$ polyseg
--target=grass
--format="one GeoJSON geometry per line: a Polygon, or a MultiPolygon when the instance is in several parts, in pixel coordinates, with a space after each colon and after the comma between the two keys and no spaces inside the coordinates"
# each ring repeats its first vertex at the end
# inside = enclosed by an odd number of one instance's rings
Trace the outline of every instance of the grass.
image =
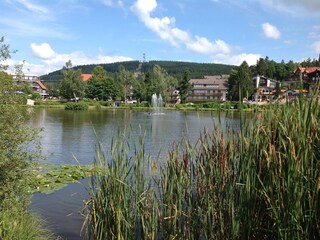
{"type": "Polygon", "coordinates": [[[107,151],[100,143],[96,153],[96,164],[104,170],[92,175],[90,185],[90,198],[85,206],[86,218],[85,224],[87,236],[93,239],[320,239],[320,130],[319,126],[320,116],[320,103],[318,98],[301,99],[286,105],[271,105],[261,112],[256,112],[249,120],[243,115],[241,119],[241,130],[237,133],[230,131],[225,135],[218,129],[212,132],[203,132],[197,143],[193,146],[187,141],[183,144],[175,145],[168,153],[164,164],[160,165],[150,160],[144,150],[144,137],[134,146],[135,154],[130,156],[131,140],[118,137],[107,151]]]}
{"type": "Polygon", "coordinates": [[[38,216],[25,210],[18,201],[14,203],[11,202],[11,207],[2,208],[0,214],[0,239],[5,240],[50,240],[56,239],[54,235],[48,229],[46,223],[38,216]]]}

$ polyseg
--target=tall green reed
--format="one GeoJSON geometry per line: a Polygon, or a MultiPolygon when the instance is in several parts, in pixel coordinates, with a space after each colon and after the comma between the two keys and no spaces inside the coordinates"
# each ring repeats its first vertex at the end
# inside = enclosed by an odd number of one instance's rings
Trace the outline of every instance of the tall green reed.
{"type": "Polygon", "coordinates": [[[90,198],[87,204],[87,237],[94,239],[318,239],[320,235],[320,146],[320,130],[319,126],[320,116],[319,98],[302,99],[283,105],[272,105],[248,118],[243,114],[241,118],[241,127],[239,133],[234,133],[231,129],[225,133],[217,128],[212,132],[204,131],[194,145],[187,141],[174,145],[168,152],[165,161],[161,164],[151,161],[144,149],[145,136],[140,138],[137,145],[132,145],[132,138],[124,139],[120,137],[112,142],[109,153],[99,144],[96,159],[101,170],[91,177],[90,198]],[[130,154],[132,148],[134,148],[134,153],[130,154]]]}

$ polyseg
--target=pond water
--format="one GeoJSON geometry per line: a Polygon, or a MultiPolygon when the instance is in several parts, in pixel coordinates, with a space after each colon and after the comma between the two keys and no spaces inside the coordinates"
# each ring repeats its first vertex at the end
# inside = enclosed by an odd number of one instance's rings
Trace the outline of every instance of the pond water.
{"type": "MultiPolygon", "coordinates": [[[[31,119],[30,124],[38,128],[42,128],[41,139],[42,150],[47,162],[58,165],[63,164],[93,164],[95,155],[95,146],[98,141],[102,142],[108,151],[112,137],[116,138],[126,136],[126,138],[133,142],[145,134],[145,151],[153,157],[160,156],[160,161],[164,159],[166,155],[166,151],[171,147],[173,143],[177,143],[184,139],[188,139],[191,143],[195,143],[204,130],[212,131],[216,128],[225,130],[227,125],[236,130],[239,128],[239,119],[237,113],[229,113],[205,112],[163,111],[160,115],[142,111],[114,109],[113,110],[91,111],[67,111],[60,109],[35,109],[34,117],[31,119]]],[[[73,183],[62,189],[51,194],[35,194],[32,200],[31,209],[39,213],[48,223],[55,233],[69,239],[81,239],[80,234],[83,218],[79,213],[84,200],[87,198],[86,185],[86,179],[77,183],[73,183]]]]}

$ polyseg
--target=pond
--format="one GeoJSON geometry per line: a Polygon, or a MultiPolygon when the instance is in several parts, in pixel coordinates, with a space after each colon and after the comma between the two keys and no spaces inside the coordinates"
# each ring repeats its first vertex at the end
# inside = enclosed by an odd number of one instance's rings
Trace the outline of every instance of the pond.
{"type": "MultiPolygon", "coordinates": [[[[102,142],[108,151],[112,138],[125,137],[133,142],[145,135],[145,150],[150,156],[155,158],[159,156],[160,160],[164,160],[167,150],[171,148],[173,143],[178,143],[184,139],[188,139],[191,143],[195,143],[203,130],[212,131],[217,128],[222,129],[224,132],[228,126],[235,130],[239,128],[239,118],[236,112],[229,113],[184,111],[162,111],[161,114],[154,114],[149,112],[126,109],[126,110],[117,109],[96,111],[66,111],[62,109],[34,109],[35,113],[29,124],[37,128],[42,128],[41,136],[41,142],[43,154],[46,158],[45,162],[57,165],[62,164],[93,164],[95,155],[95,147],[98,141],[102,142]]],[[[73,183],[62,189],[50,194],[42,194],[38,193],[34,195],[30,208],[40,214],[48,223],[55,233],[68,239],[81,239],[80,234],[83,218],[79,213],[82,205],[87,196],[86,187],[86,180],[83,180],[78,183],[73,183]]]]}

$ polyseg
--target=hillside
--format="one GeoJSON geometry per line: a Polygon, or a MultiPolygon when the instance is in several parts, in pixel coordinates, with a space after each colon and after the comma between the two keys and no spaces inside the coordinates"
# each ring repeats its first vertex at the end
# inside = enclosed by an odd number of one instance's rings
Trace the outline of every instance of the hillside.
{"type": "MultiPolygon", "coordinates": [[[[106,71],[110,74],[115,74],[121,64],[128,70],[131,71],[136,71],[147,72],[152,69],[154,65],[158,65],[165,69],[169,74],[180,79],[183,73],[184,69],[188,68],[191,74],[191,78],[201,78],[207,75],[215,75],[228,74],[233,66],[231,65],[208,63],[183,62],[175,61],[151,61],[142,63],[138,61],[129,61],[125,62],[121,62],[106,64],[99,64],[83,65],[74,67],[74,69],[81,69],[82,73],[91,74],[94,68],[98,65],[103,66],[106,71]]],[[[60,81],[62,76],[61,75],[61,70],[59,70],[40,77],[42,81],[46,81],[51,82],[60,81]]]]}

